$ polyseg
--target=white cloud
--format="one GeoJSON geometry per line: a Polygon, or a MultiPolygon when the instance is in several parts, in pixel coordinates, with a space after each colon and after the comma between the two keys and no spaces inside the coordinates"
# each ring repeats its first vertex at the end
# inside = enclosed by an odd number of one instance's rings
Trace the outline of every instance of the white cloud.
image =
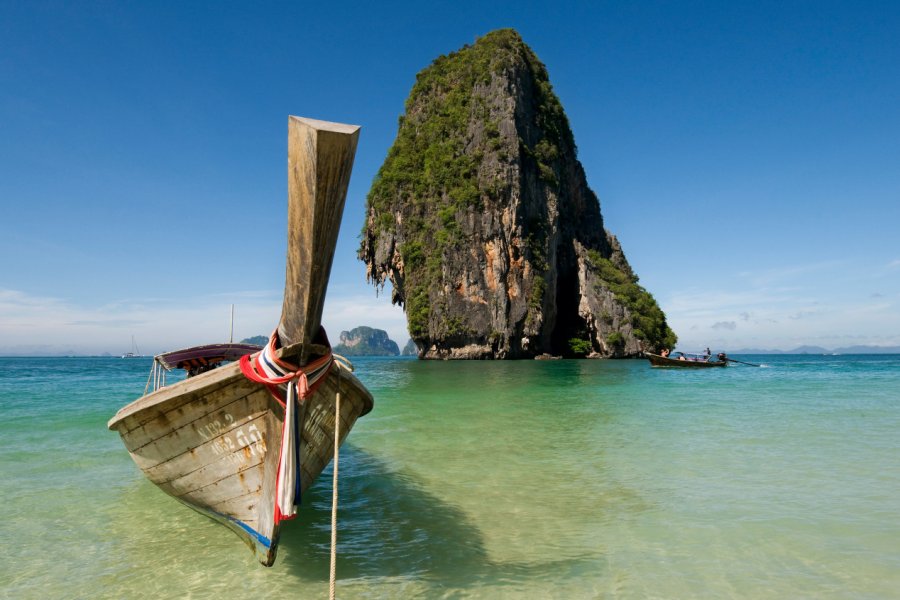
{"type": "MultiPolygon", "coordinates": [[[[99,306],[82,306],[61,298],[34,296],[15,290],[0,290],[0,354],[57,353],[94,354],[108,352],[113,354],[130,350],[132,334],[143,353],[148,354],[201,343],[228,340],[230,327],[230,295],[224,295],[171,299],[142,299],[138,302],[118,301],[99,306]]],[[[276,322],[280,311],[280,300],[273,299],[271,293],[250,294],[252,301],[236,302],[235,337],[239,339],[263,331],[268,334],[276,322]]],[[[237,293],[234,298],[247,297],[237,293]]]]}
{"type": "Polygon", "coordinates": [[[759,287],[767,287],[782,282],[795,282],[801,278],[812,275],[820,275],[824,272],[842,271],[848,268],[849,262],[845,260],[831,260],[814,263],[797,265],[787,265],[775,268],[747,271],[743,271],[737,275],[748,281],[751,285],[759,287]]]}
{"type": "MultiPolygon", "coordinates": [[[[280,292],[252,290],[184,298],[160,298],[117,301],[98,306],[82,306],[62,298],[32,295],[16,290],[0,289],[0,354],[115,354],[130,350],[132,334],[143,354],[152,354],[197,344],[227,341],[230,333],[230,304],[235,304],[234,338],[238,340],[256,335],[269,335],[277,324],[281,310],[280,292]]],[[[372,296],[326,297],[322,321],[334,344],[340,331],[363,325],[384,329],[401,347],[407,340],[406,320],[401,308],[392,306],[388,297],[372,296]]]]}
{"type": "Polygon", "coordinates": [[[796,295],[799,291],[794,288],[785,288],[771,289],[763,288],[761,289],[747,289],[735,291],[717,290],[687,290],[674,293],[665,304],[664,309],[669,312],[697,318],[718,319],[717,315],[725,313],[736,315],[743,320],[743,315],[751,316],[749,309],[753,309],[753,315],[758,318],[770,311],[772,306],[801,303],[812,303],[813,299],[796,295]]]}
{"type": "Polygon", "coordinates": [[[799,310],[792,314],[788,315],[788,319],[794,320],[798,320],[814,316],[817,313],[814,311],[807,311],[799,310]]]}
{"type": "Polygon", "coordinates": [[[662,305],[670,325],[679,336],[679,346],[686,349],[694,349],[713,345],[723,349],[747,347],[788,349],[807,344],[835,347],[846,344],[849,338],[859,344],[892,345],[900,343],[900,312],[896,298],[874,298],[863,293],[836,295],[809,286],[792,288],[754,288],[739,290],[690,290],[677,293],[662,305]]]}
{"type": "MultiPolygon", "coordinates": [[[[734,278],[722,280],[722,288],[678,290],[661,304],[683,347],[704,347],[708,344],[719,344],[722,348],[759,347],[786,349],[810,343],[826,346],[837,346],[851,341],[862,344],[891,345],[900,343],[900,295],[896,278],[887,276],[883,265],[862,265],[843,260],[833,260],[804,265],[794,265],[773,269],[742,272],[734,278]],[[871,294],[876,285],[879,293],[871,294]]],[[[890,263],[890,268],[900,267],[900,259],[890,263]]]]}

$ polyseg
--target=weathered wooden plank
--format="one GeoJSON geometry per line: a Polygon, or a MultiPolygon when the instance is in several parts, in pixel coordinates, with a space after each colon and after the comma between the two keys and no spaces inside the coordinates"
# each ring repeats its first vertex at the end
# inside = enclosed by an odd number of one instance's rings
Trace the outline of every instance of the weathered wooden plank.
{"type": "Polygon", "coordinates": [[[234,435],[227,434],[209,440],[199,447],[145,470],[146,476],[159,485],[169,484],[182,489],[189,489],[187,481],[194,487],[199,487],[211,481],[215,473],[233,472],[263,462],[268,452],[268,443],[278,444],[277,432],[265,432],[266,414],[262,413],[238,429],[234,435]],[[229,448],[229,443],[235,444],[234,448],[229,448]],[[223,448],[230,450],[222,453],[223,448]]]}
{"type": "Polygon", "coordinates": [[[143,412],[152,407],[163,406],[162,411],[170,410],[192,402],[197,397],[231,385],[237,382],[247,381],[240,371],[239,363],[235,362],[167,386],[140,398],[120,409],[107,425],[111,429],[115,429],[121,432],[124,420],[129,419],[128,424],[123,428],[127,431],[143,423],[149,417],[143,412]]]}
{"type": "Polygon", "coordinates": [[[260,527],[259,531],[264,532],[266,536],[270,538],[275,534],[276,530],[274,523],[275,518],[274,509],[274,500],[276,496],[278,465],[280,461],[281,441],[281,434],[283,423],[283,413],[280,406],[274,406],[265,416],[265,431],[272,432],[271,442],[267,441],[267,452],[264,465],[265,475],[261,492],[261,500],[256,507],[256,513],[259,520],[260,527]]]}
{"type": "Polygon", "coordinates": [[[253,445],[254,451],[259,444],[252,444],[258,438],[262,438],[261,449],[265,450],[269,440],[280,440],[280,431],[269,431],[258,429],[265,422],[266,407],[260,406],[256,412],[227,421],[225,425],[216,419],[217,413],[206,415],[183,427],[166,433],[152,442],[130,451],[134,460],[153,482],[168,481],[186,470],[190,471],[215,461],[221,456],[230,456],[232,467],[239,467],[247,462],[246,454],[252,454],[247,445],[253,445]],[[200,431],[217,431],[215,435],[201,435],[200,431]],[[213,429],[212,423],[220,423],[213,429]]]}
{"type": "Polygon", "coordinates": [[[179,431],[189,427],[196,431],[198,435],[205,439],[216,436],[220,431],[233,424],[236,420],[245,419],[249,416],[267,410],[270,397],[268,392],[259,388],[251,389],[248,395],[245,390],[234,387],[199,398],[189,407],[183,407],[161,414],[137,428],[128,432],[128,451],[135,451],[174,431],[179,431]]]}
{"type": "MultiPolygon", "coordinates": [[[[161,486],[166,491],[172,495],[176,495],[199,506],[205,506],[221,512],[218,507],[235,498],[241,498],[247,496],[259,497],[259,493],[262,487],[262,469],[252,468],[234,473],[199,488],[190,491],[179,493],[173,493],[161,486]]],[[[257,516],[253,515],[235,515],[242,520],[257,516]]]]}
{"type": "MultiPolygon", "coordinates": [[[[283,346],[312,343],[319,331],[325,294],[332,264],[333,252],[336,242],[359,134],[359,127],[290,116],[288,126],[288,247],[283,307],[278,332],[283,346]]],[[[306,357],[301,357],[302,364],[306,357]]]]}
{"type": "Polygon", "coordinates": [[[241,494],[250,492],[246,485],[250,481],[258,480],[261,488],[264,475],[264,456],[254,456],[236,471],[228,463],[227,459],[223,455],[220,459],[186,475],[169,481],[156,483],[160,488],[172,495],[180,496],[199,491],[209,486],[225,480],[234,475],[242,475],[241,483],[243,484],[241,494]]]}
{"type": "MultiPolygon", "coordinates": [[[[258,512],[260,505],[260,494],[256,493],[253,493],[242,496],[234,497],[219,503],[214,509],[221,514],[226,515],[246,523],[252,520],[258,512]],[[247,518],[242,518],[245,514],[247,518]]],[[[256,529],[260,533],[271,539],[272,535],[271,530],[267,535],[266,527],[259,523],[256,529]]],[[[191,502],[190,499],[185,498],[184,501],[191,502]]]]}
{"type": "MultiPolygon", "coordinates": [[[[338,387],[336,378],[323,384],[312,398],[308,399],[301,439],[301,454],[303,461],[301,468],[301,477],[302,489],[306,490],[331,461],[333,457],[334,423],[334,393],[338,387]]],[[[372,406],[368,403],[369,397],[358,394],[355,387],[351,385],[355,378],[350,379],[343,372],[340,383],[342,399],[341,413],[340,444],[344,441],[359,415],[366,413],[372,406]]]]}

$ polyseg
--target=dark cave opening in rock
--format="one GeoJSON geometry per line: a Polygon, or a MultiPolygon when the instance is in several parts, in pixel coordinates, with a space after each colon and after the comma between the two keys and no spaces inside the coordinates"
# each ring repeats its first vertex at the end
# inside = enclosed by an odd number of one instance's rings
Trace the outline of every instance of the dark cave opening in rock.
{"type": "Polygon", "coordinates": [[[573,270],[559,273],[557,282],[556,297],[556,306],[557,310],[555,326],[551,334],[551,354],[569,357],[582,356],[586,353],[575,353],[570,344],[570,340],[577,339],[591,340],[585,322],[578,313],[578,307],[580,300],[577,272],[573,270]]]}

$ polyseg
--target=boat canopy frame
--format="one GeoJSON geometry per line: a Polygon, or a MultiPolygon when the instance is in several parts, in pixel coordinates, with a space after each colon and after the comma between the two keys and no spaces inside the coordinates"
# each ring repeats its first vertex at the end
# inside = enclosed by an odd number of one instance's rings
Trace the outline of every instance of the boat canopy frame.
{"type": "Polygon", "coordinates": [[[167,373],[176,369],[183,369],[188,372],[188,377],[196,374],[198,369],[202,372],[221,366],[222,364],[239,360],[242,356],[255,353],[262,349],[260,345],[243,343],[226,343],[222,344],[211,344],[196,346],[155,355],[144,391],[144,395],[166,386],[167,373]]]}

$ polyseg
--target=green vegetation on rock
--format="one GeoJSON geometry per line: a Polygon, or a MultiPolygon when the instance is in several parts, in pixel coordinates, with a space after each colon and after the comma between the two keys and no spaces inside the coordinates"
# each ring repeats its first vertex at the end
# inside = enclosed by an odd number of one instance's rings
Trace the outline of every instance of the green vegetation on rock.
{"type": "MultiPolygon", "coordinates": [[[[656,348],[666,347],[673,348],[678,338],[667,324],[665,315],[651,294],[638,283],[638,276],[628,274],[620,269],[610,260],[601,256],[597,251],[588,250],[588,261],[601,281],[630,312],[634,334],[638,338],[647,342],[649,346],[656,348]]],[[[624,342],[620,333],[615,332],[606,339],[612,347],[624,342]]]]}
{"type": "Polygon", "coordinates": [[[587,339],[577,338],[573,338],[568,341],[569,349],[574,356],[584,356],[590,353],[593,349],[591,341],[587,339]]]}
{"type": "Polygon", "coordinates": [[[367,276],[377,287],[392,282],[392,302],[404,305],[410,334],[426,358],[523,358],[544,354],[565,355],[638,356],[646,347],[675,341],[656,302],[637,282],[614,235],[605,230],[598,200],[588,184],[564,110],[550,83],[547,69],[513,29],[502,29],[488,34],[459,50],[439,57],[418,74],[398,123],[397,136],[370,188],[359,256],[367,265],[367,276]]]}
{"type": "MultiPolygon", "coordinates": [[[[560,154],[559,144],[563,141],[574,149],[573,137],[561,104],[550,84],[546,68],[513,29],[502,29],[490,33],[457,51],[440,57],[417,75],[415,84],[406,102],[406,114],[400,117],[397,137],[375,179],[367,198],[368,210],[378,231],[386,233],[395,229],[395,213],[403,211],[409,215],[404,220],[398,249],[408,275],[400,292],[406,305],[410,334],[420,340],[429,333],[428,323],[432,312],[438,305],[430,295],[440,287],[445,254],[462,248],[466,240],[459,222],[467,215],[480,213],[485,204],[503,196],[509,184],[501,180],[478,175],[486,154],[498,155],[498,160],[509,159],[498,121],[492,115],[486,94],[495,77],[525,65],[534,81],[536,122],[541,136],[530,148],[523,139],[512,140],[524,157],[535,162],[543,180],[556,183],[558,179],[554,169],[560,154]],[[473,141],[473,123],[483,131],[473,141]]],[[[544,236],[532,236],[525,247],[533,254],[543,254],[544,236]]],[[[539,311],[544,287],[536,283],[531,305],[539,311]]],[[[366,223],[362,236],[371,235],[372,223],[366,223]]]]}
{"type": "Polygon", "coordinates": [[[386,331],[365,326],[361,326],[348,331],[341,331],[339,344],[332,347],[335,353],[346,356],[396,356],[400,354],[399,346],[389,338],[386,331]]]}

